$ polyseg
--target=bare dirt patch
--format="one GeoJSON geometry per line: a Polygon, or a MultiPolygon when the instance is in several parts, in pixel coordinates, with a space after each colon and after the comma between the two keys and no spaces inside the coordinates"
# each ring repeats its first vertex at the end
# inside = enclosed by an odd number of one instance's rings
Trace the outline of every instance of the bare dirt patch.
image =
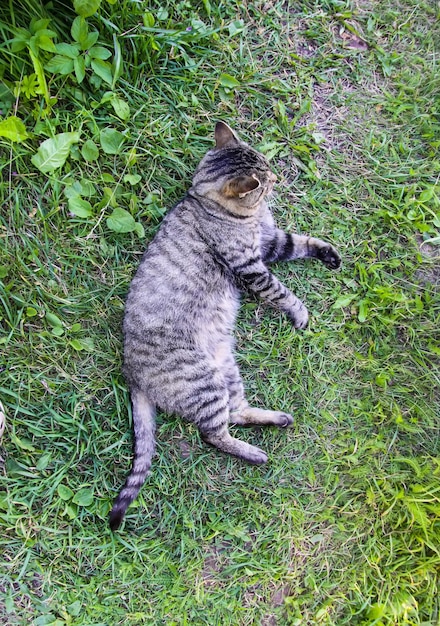
{"type": "Polygon", "coordinates": [[[426,265],[416,271],[416,276],[422,286],[426,287],[433,287],[436,293],[440,287],[440,247],[422,240],[420,235],[417,239],[420,252],[424,259],[426,259],[426,265]]]}
{"type": "Polygon", "coordinates": [[[204,586],[208,589],[215,586],[218,586],[219,582],[219,575],[228,564],[227,552],[230,547],[228,542],[222,542],[222,544],[210,546],[206,554],[203,567],[201,572],[201,576],[204,586]]]}

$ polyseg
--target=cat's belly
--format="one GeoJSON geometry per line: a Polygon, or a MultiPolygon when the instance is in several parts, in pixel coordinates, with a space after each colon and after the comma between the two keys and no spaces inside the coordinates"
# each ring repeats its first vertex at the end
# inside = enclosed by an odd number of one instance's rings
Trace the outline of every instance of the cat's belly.
{"type": "Polygon", "coordinates": [[[234,324],[239,303],[239,291],[232,285],[228,284],[214,294],[207,294],[200,300],[189,301],[181,298],[178,303],[171,296],[165,306],[163,302],[152,311],[151,306],[141,307],[138,298],[134,307],[128,300],[124,322],[124,373],[130,386],[140,386],[157,405],[167,410],[179,412],[176,396],[177,381],[181,380],[184,388],[189,392],[189,381],[204,377],[208,371],[219,371],[232,353],[234,324]]]}
{"type": "Polygon", "coordinates": [[[218,280],[212,283],[209,289],[194,289],[184,285],[179,289],[164,288],[163,284],[155,287],[147,281],[135,285],[127,299],[124,320],[124,333],[133,350],[140,343],[144,352],[150,344],[152,352],[155,346],[161,343],[161,350],[165,349],[167,344],[173,344],[178,340],[201,347],[206,347],[219,338],[232,333],[239,304],[239,292],[235,286],[227,281],[218,280]]]}
{"type": "Polygon", "coordinates": [[[221,345],[226,344],[230,345],[239,303],[239,295],[237,290],[232,288],[221,295],[223,296],[215,304],[215,306],[209,307],[202,312],[199,318],[195,321],[194,338],[196,345],[208,354],[215,355],[221,350],[221,345]]]}

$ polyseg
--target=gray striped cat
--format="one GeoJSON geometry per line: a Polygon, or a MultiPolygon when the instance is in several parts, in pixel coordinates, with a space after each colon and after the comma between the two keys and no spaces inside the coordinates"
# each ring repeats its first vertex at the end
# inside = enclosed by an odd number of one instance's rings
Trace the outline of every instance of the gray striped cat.
{"type": "Polygon", "coordinates": [[[156,407],[181,416],[197,425],[204,440],[222,451],[254,464],[266,463],[268,457],[262,450],[230,435],[229,424],[286,427],[294,420],[287,413],[250,407],[246,401],[241,377],[233,355],[233,331],[241,291],[250,290],[287,315],[295,328],[305,328],[309,315],[303,303],[272,274],[268,267],[269,263],[312,257],[320,260],[331,269],[339,268],[341,258],[332,245],[315,238],[286,233],[277,228],[266,202],[276,180],[265,157],[238,138],[228,125],[220,121],[215,127],[215,146],[207,152],[196,170],[191,187],[182,201],[169,212],[148,248],[132,281],[126,303],[124,322],[124,373],[131,393],[134,433],[134,457],[132,469],[110,512],[110,525],[113,530],[118,528],[129,505],[137,495],[150,469],[154,450],[155,416],[156,407]]]}

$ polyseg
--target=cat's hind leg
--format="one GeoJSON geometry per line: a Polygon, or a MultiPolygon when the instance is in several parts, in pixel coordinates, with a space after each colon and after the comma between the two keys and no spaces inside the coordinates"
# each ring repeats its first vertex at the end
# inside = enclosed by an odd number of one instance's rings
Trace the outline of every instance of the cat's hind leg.
{"type": "Polygon", "coordinates": [[[186,383],[184,387],[179,385],[174,387],[173,399],[175,403],[175,410],[181,414],[184,418],[196,424],[204,441],[214,446],[225,453],[235,456],[252,464],[261,464],[267,462],[267,456],[264,451],[252,445],[231,436],[228,429],[230,412],[228,388],[221,370],[200,352],[188,352],[185,357],[186,373],[186,383]]]}
{"type": "Polygon", "coordinates": [[[267,462],[267,456],[265,452],[259,448],[231,436],[226,425],[225,425],[224,429],[215,433],[211,432],[205,432],[201,431],[202,438],[207,442],[228,454],[235,456],[252,464],[262,464],[267,462]]]}
{"type": "Polygon", "coordinates": [[[231,436],[228,429],[228,425],[230,420],[229,397],[225,384],[222,388],[214,389],[210,388],[210,398],[205,401],[198,409],[194,417],[194,420],[198,427],[204,441],[216,447],[222,451],[242,459],[253,464],[261,464],[267,462],[267,456],[264,451],[252,445],[231,436]]]}
{"type": "Polygon", "coordinates": [[[280,427],[287,427],[293,423],[293,418],[291,415],[284,412],[263,409],[247,406],[230,413],[230,423],[237,425],[248,426],[259,426],[272,425],[280,427]]]}
{"type": "Polygon", "coordinates": [[[198,410],[194,418],[204,441],[216,447],[222,451],[242,459],[252,464],[261,464],[267,462],[267,456],[264,451],[237,438],[232,437],[228,429],[230,415],[228,394],[226,386],[222,388],[217,389],[217,397],[215,392],[211,387],[211,400],[204,403],[198,410]]]}
{"type": "Polygon", "coordinates": [[[247,426],[272,426],[285,427],[293,424],[293,417],[285,412],[267,410],[249,406],[245,398],[244,388],[238,367],[235,361],[232,351],[229,354],[225,352],[225,356],[223,364],[223,370],[229,393],[229,400],[230,412],[229,421],[231,424],[247,426]]]}

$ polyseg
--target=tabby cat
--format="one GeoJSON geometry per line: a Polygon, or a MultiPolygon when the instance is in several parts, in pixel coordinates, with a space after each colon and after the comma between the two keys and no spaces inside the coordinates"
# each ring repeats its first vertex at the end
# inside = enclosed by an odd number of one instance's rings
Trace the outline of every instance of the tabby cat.
{"type": "Polygon", "coordinates": [[[332,245],[315,238],[286,233],[277,228],[265,200],[277,179],[265,157],[241,140],[227,124],[218,121],[215,130],[215,146],[207,152],[196,170],[191,187],[182,201],[169,212],[148,248],[132,281],[126,303],[124,322],[124,373],[131,393],[134,433],[134,457],[132,469],[110,512],[110,528],[118,528],[129,505],[137,495],[150,469],[154,450],[155,416],[156,407],[181,416],[197,425],[204,440],[222,451],[254,464],[266,463],[267,457],[264,451],[230,435],[229,424],[289,426],[294,419],[287,413],[250,407],[245,399],[242,381],[233,354],[233,329],[242,290],[249,290],[286,314],[296,329],[305,328],[309,315],[303,303],[272,274],[268,267],[269,263],[312,257],[320,260],[331,269],[339,268],[341,258],[332,245]]]}

